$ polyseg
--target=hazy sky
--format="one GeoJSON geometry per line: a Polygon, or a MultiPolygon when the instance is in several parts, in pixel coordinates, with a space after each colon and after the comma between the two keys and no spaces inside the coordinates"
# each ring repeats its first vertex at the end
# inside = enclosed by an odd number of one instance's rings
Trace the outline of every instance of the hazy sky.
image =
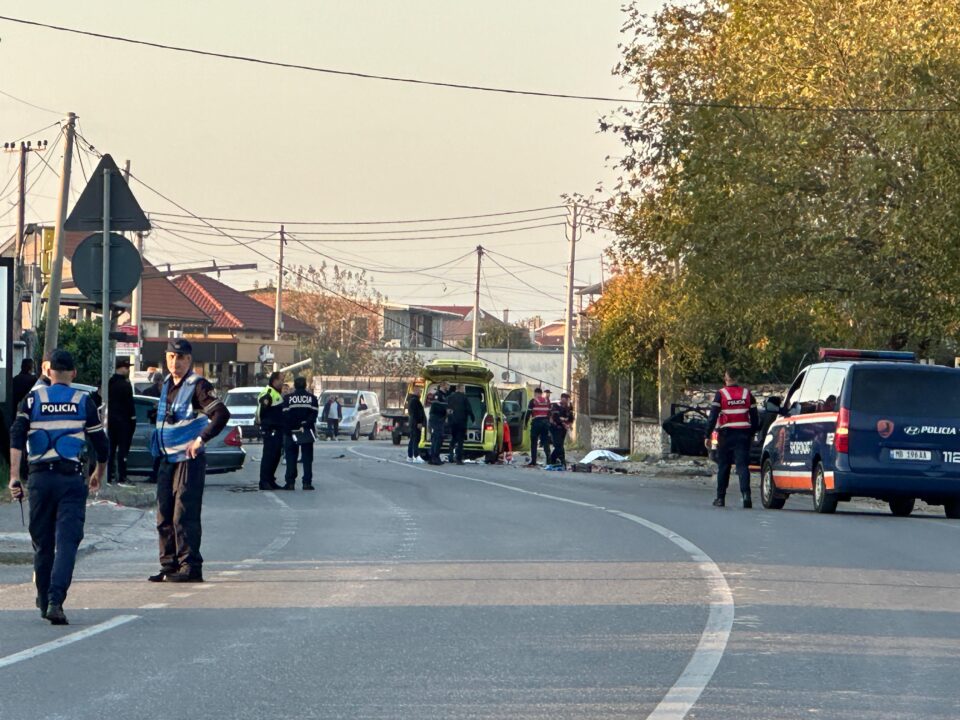
{"type": "MultiPolygon", "coordinates": [[[[77,112],[83,135],[120,164],[130,158],[134,174],[198,215],[292,221],[370,221],[475,215],[556,205],[564,192],[588,192],[615,177],[605,156],[619,153],[617,139],[597,132],[597,119],[614,106],[608,103],[512,96],[339,77],[186,55],[0,22],[0,90],[59,113],[77,112]]],[[[120,3],[4,0],[1,14],[140,39],[317,66],[451,82],[579,94],[630,97],[610,71],[618,59],[622,16],[619,0],[488,0],[482,3],[424,0],[342,2],[257,2],[221,0],[120,3]]],[[[421,269],[454,260],[480,244],[528,263],[541,263],[562,275],[568,251],[562,226],[500,235],[399,242],[310,244],[330,257],[380,269],[421,269]]],[[[482,307],[496,313],[509,306],[513,318],[539,313],[550,318],[562,314],[564,278],[500,257],[499,262],[536,290],[491,263],[485,264],[482,307]]],[[[422,274],[372,272],[377,288],[398,302],[471,304],[475,261],[471,258],[428,272],[448,282],[422,274]]],[[[156,230],[147,241],[147,255],[153,262],[260,262],[260,270],[223,275],[238,288],[266,282],[273,271],[266,261],[220,237],[192,236],[215,245],[199,245],[156,230]]],[[[0,95],[0,132],[6,142],[55,122],[58,116],[0,95]]],[[[52,219],[58,181],[51,171],[39,174],[40,158],[30,158],[37,181],[29,196],[28,222],[52,219]]],[[[586,235],[578,246],[578,279],[599,281],[599,254],[612,238],[586,235]]],[[[133,190],[147,211],[179,211],[134,182],[133,190]]],[[[0,196],[0,234],[11,233],[10,186],[0,196]]],[[[287,257],[304,265],[321,259],[301,246],[288,244],[287,257]]],[[[0,188],[16,171],[15,155],[0,157],[0,188]]],[[[85,169],[74,163],[76,192],[95,161],[85,156],[85,169]]],[[[438,228],[483,223],[476,220],[435,224],[438,228]]],[[[57,140],[55,127],[30,136],[57,140]]],[[[255,246],[274,255],[276,240],[255,246]]],[[[59,146],[49,160],[59,171],[59,146]]],[[[300,226],[300,232],[340,229],[300,226]]]]}

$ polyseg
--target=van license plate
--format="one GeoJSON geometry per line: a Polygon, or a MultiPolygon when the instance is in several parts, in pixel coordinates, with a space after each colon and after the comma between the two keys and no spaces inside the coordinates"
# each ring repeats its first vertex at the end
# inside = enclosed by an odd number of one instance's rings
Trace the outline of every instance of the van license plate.
{"type": "Polygon", "coordinates": [[[932,455],[931,451],[925,450],[903,449],[890,449],[890,455],[891,459],[900,460],[915,460],[928,461],[932,459],[932,455]]]}

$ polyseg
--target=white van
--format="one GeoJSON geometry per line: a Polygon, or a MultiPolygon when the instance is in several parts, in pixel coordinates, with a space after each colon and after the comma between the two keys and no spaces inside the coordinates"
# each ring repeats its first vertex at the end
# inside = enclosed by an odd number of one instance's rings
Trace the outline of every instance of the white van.
{"type": "Polygon", "coordinates": [[[257,400],[264,387],[240,387],[229,390],[224,398],[224,403],[231,413],[231,417],[227,424],[227,428],[236,426],[243,439],[260,438],[261,434],[260,428],[255,419],[255,415],[257,407],[257,400]]]}
{"type": "MultiPolygon", "coordinates": [[[[319,399],[321,418],[324,406],[333,397],[341,397],[342,418],[338,430],[338,435],[347,435],[353,440],[358,440],[361,435],[365,435],[371,440],[375,439],[379,429],[380,413],[379,397],[375,391],[355,390],[332,390],[324,390],[319,399]]],[[[326,424],[319,418],[318,423],[318,435],[326,436],[326,424]]]]}

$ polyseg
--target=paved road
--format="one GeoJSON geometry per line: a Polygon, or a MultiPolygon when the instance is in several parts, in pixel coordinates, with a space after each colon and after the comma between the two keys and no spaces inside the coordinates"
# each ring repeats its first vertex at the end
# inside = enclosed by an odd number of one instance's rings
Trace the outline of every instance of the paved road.
{"type": "Polygon", "coordinates": [[[709,493],[696,483],[481,466],[407,466],[393,445],[362,442],[318,445],[317,493],[244,492],[255,483],[256,463],[237,474],[210,478],[205,499],[204,545],[206,584],[182,586],[144,582],[156,565],[152,517],[123,515],[115,541],[82,558],[66,609],[72,625],[54,629],[33,610],[28,567],[0,566],[0,719],[185,718],[511,718],[936,718],[960,718],[960,524],[930,515],[899,520],[867,505],[851,505],[835,516],[815,516],[804,499],[792,499],[783,512],[711,508],[709,493]],[[62,638],[76,641],[60,646],[44,645],[62,638]]]}

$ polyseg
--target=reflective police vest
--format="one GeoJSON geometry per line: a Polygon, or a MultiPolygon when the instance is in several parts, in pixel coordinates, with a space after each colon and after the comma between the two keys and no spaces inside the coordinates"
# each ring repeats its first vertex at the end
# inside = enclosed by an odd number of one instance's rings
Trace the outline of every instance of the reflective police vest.
{"type": "Polygon", "coordinates": [[[209,417],[195,410],[192,403],[196,384],[201,378],[191,371],[189,375],[183,379],[180,388],[172,402],[168,399],[168,389],[174,386],[172,378],[163,384],[158,406],[156,428],[153,437],[151,450],[155,457],[165,457],[168,462],[181,462],[187,460],[186,448],[198,438],[209,423],[209,417]]]}
{"type": "Polygon", "coordinates": [[[269,385],[261,391],[257,399],[257,408],[255,412],[255,421],[263,427],[269,428],[278,428],[282,426],[282,408],[283,396],[274,388],[269,385]],[[271,406],[261,414],[261,400],[267,396],[271,397],[271,406]]]}
{"type": "Polygon", "coordinates": [[[65,384],[54,384],[50,386],[41,386],[31,390],[32,403],[27,443],[28,463],[67,461],[78,462],[85,443],[85,428],[87,420],[85,405],[87,393],[65,384]]]}
{"type": "Polygon", "coordinates": [[[543,399],[539,399],[535,397],[532,401],[531,415],[534,420],[539,419],[546,419],[549,417],[551,410],[551,404],[549,400],[543,399]]]}
{"type": "Polygon", "coordinates": [[[717,423],[717,429],[743,429],[750,430],[752,427],[749,414],[752,403],[752,398],[749,390],[739,386],[728,386],[720,389],[719,393],[721,398],[719,415],[717,423]]]}

